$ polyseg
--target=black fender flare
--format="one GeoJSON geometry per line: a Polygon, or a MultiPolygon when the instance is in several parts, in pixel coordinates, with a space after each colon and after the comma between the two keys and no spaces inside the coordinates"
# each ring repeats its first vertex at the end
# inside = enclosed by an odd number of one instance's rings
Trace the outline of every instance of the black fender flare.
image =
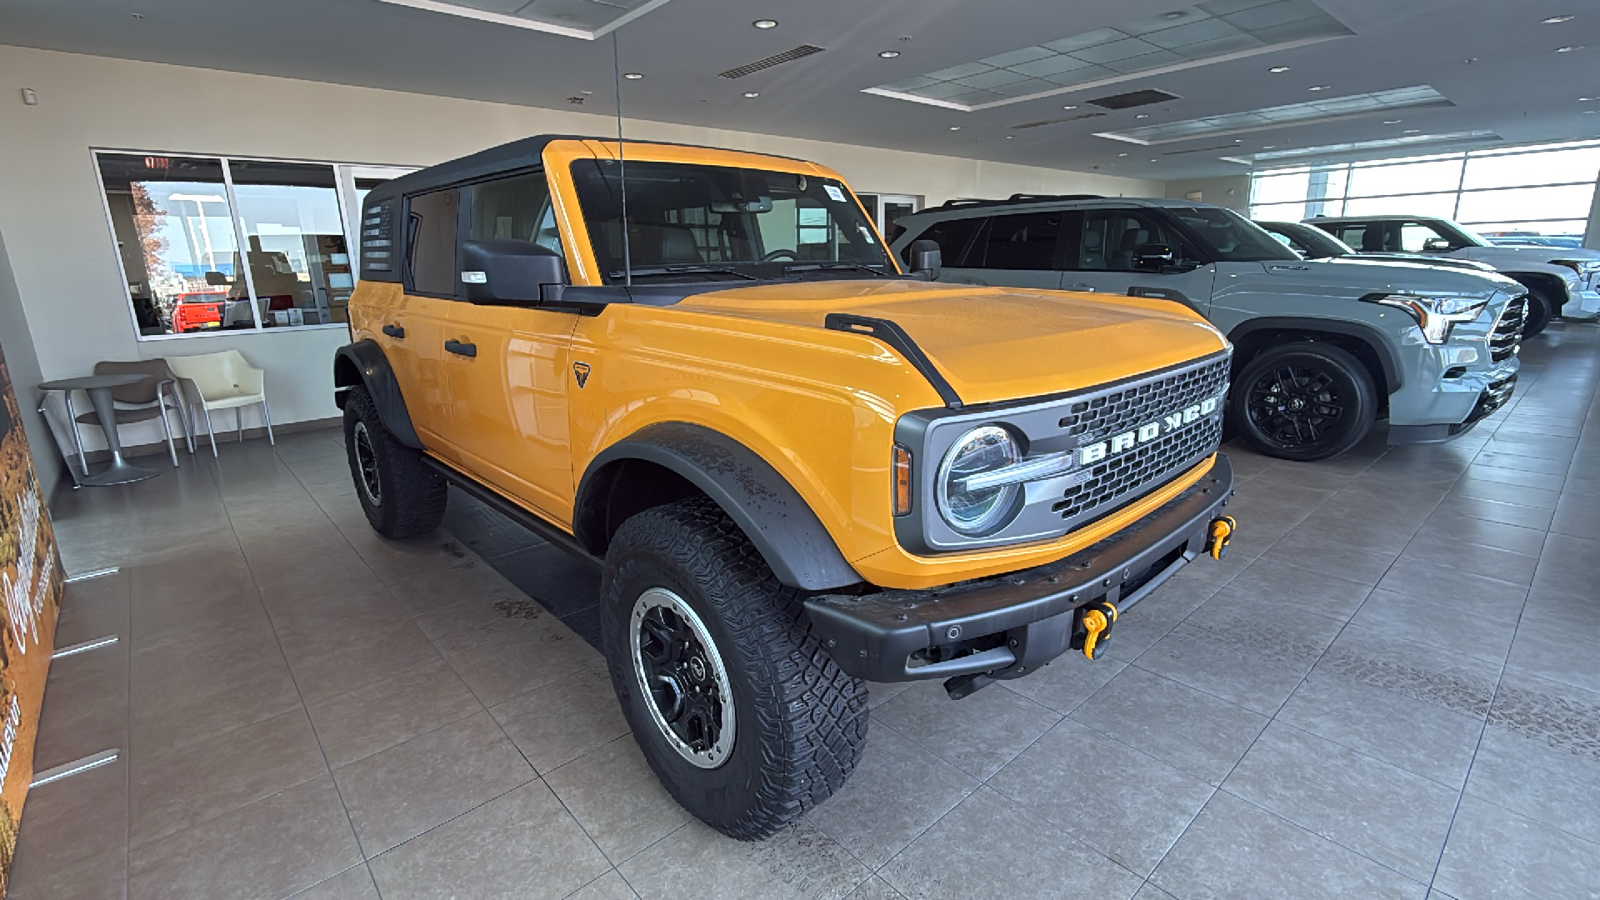
{"type": "Polygon", "coordinates": [[[339,347],[334,359],[335,402],[342,410],[347,389],[360,384],[366,388],[386,429],[403,445],[420,450],[423,446],[415,431],[399,386],[389,362],[381,347],[370,338],[339,347]]]}
{"type": "Polygon", "coordinates": [[[666,468],[695,486],[730,516],[784,584],[815,592],[856,584],[863,580],[848,562],[820,520],[794,487],[759,455],[738,441],[703,426],[676,421],[649,425],[603,451],[591,461],[579,483],[574,506],[574,536],[591,553],[602,556],[614,523],[607,523],[607,492],[610,488],[608,473],[619,470],[614,464],[636,459],[666,468]]]}
{"type": "Polygon", "coordinates": [[[1367,344],[1373,349],[1383,373],[1389,394],[1393,394],[1403,386],[1404,378],[1403,371],[1391,345],[1377,329],[1365,324],[1336,320],[1301,317],[1263,317],[1249,320],[1238,325],[1227,337],[1236,344],[1248,335],[1263,331],[1317,331],[1356,338],[1367,344]]]}

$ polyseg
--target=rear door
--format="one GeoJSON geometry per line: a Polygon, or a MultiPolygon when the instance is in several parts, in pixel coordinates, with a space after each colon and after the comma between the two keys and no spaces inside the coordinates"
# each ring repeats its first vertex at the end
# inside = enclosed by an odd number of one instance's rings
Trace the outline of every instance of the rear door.
{"type": "MultiPolygon", "coordinates": [[[[443,336],[452,342],[443,364],[454,406],[452,421],[461,462],[480,479],[522,500],[553,521],[569,525],[574,494],[568,439],[567,386],[573,382],[569,359],[570,340],[578,318],[577,313],[521,306],[461,303],[455,306],[443,336]]],[[[540,244],[565,256],[544,172],[534,171],[471,185],[463,189],[465,240],[521,240],[540,244]]]]}
{"type": "Polygon", "coordinates": [[[1061,273],[1058,266],[1063,223],[1068,214],[1060,210],[992,215],[976,232],[958,266],[944,265],[940,281],[1028,288],[1057,289],[1061,283],[1061,273]]]}
{"type": "Polygon", "coordinates": [[[1062,290],[1127,294],[1131,290],[1184,303],[1203,315],[1208,313],[1216,266],[1203,263],[1193,245],[1160,216],[1146,208],[1091,208],[1075,215],[1080,217],[1072,231],[1075,238],[1064,254],[1062,290]],[[1148,244],[1162,244],[1172,248],[1184,266],[1162,271],[1135,268],[1134,257],[1139,248],[1148,244]]]}
{"type": "Polygon", "coordinates": [[[373,326],[383,334],[380,341],[391,361],[413,424],[426,447],[448,458],[455,458],[451,417],[453,402],[443,367],[445,326],[457,301],[456,253],[460,226],[458,189],[450,188],[405,197],[402,217],[405,253],[402,273],[403,297],[373,326]]]}

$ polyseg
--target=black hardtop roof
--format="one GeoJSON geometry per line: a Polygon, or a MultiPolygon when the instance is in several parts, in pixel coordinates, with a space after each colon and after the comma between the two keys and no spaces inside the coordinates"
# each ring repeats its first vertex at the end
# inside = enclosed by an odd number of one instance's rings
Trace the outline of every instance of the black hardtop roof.
{"type": "MultiPolygon", "coordinates": [[[[382,183],[373,189],[366,198],[367,203],[379,202],[396,197],[459,184],[538,165],[548,143],[561,140],[616,142],[617,136],[549,134],[533,136],[509,142],[466,156],[433,165],[382,183]]],[[[690,147],[705,149],[732,149],[659,141],[624,138],[624,144],[690,147]]],[[[740,150],[757,155],[786,159],[795,159],[765,152],[740,150]]]]}

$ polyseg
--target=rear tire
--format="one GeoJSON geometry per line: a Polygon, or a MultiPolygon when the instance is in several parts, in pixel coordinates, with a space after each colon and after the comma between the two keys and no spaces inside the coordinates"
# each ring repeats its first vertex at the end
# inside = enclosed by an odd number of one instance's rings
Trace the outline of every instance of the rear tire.
{"type": "Polygon", "coordinates": [[[864,745],[868,725],[865,684],[841,671],[808,627],[797,590],[782,585],[736,525],[711,500],[695,498],[645,510],[628,519],[616,533],[607,555],[601,593],[602,641],[615,691],[639,748],[664,786],[679,804],[716,830],[742,841],[769,837],[830,796],[852,774],[864,745]]]}
{"type": "Polygon", "coordinates": [[[448,489],[445,479],[425,464],[419,451],[399,443],[384,426],[365,387],[359,386],[349,389],[345,404],[343,428],[348,459],[358,499],[371,526],[386,538],[399,539],[433,531],[441,522],[447,506],[448,489]]]}
{"type": "Polygon", "coordinates": [[[1351,353],[1329,343],[1302,342],[1267,348],[1246,364],[1233,384],[1228,411],[1233,431],[1262,454],[1293,461],[1313,461],[1333,457],[1352,448],[1368,434],[1376,417],[1377,401],[1373,380],[1363,364],[1351,353]]]}
{"type": "Polygon", "coordinates": [[[1522,335],[1525,340],[1544,331],[1554,317],[1556,306],[1542,289],[1528,287],[1527,313],[1522,335]]]}

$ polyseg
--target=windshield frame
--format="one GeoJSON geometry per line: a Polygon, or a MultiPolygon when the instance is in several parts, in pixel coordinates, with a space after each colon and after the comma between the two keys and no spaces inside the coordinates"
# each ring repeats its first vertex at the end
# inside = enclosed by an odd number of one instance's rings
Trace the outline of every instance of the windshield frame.
{"type": "Polygon", "coordinates": [[[1198,204],[1191,206],[1162,206],[1158,208],[1191,242],[1214,263],[1301,262],[1302,258],[1293,250],[1259,226],[1235,211],[1219,206],[1198,204]],[[1238,250],[1223,251],[1210,241],[1201,230],[1189,224],[1180,213],[1185,210],[1206,215],[1219,214],[1259,242],[1260,253],[1252,252],[1241,254],[1238,250]]]}
{"type": "MultiPolygon", "coordinates": [[[[621,195],[623,162],[593,157],[571,159],[567,171],[579,206],[571,226],[580,227],[596,262],[599,282],[616,287],[642,275],[653,285],[717,282],[731,287],[752,282],[795,282],[808,278],[851,279],[904,277],[896,259],[849,185],[835,175],[717,162],[647,158],[626,160],[626,199],[621,195]],[[709,190],[704,205],[662,206],[642,213],[639,204],[648,198],[652,174],[659,189],[671,190],[673,169],[691,175],[699,169],[709,190]],[[695,251],[701,261],[655,260],[639,243],[639,230],[699,229],[695,251]],[[775,213],[773,199],[792,202],[794,247],[766,247],[772,224],[782,222],[783,213],[775,213]],[[772,260],[719,258],[714,251],[739,245],[748,244],[749,253],[784,254],[772,260]],[[825,241],[801,243],[801,229],[827,230],[825,241]],[[801,209],[823,210],[822,224],[799,221],[801,209]],[[624,198],[627,205],[627,253],[622,253],[620,227],[624,198]],[[680,222],[675,215],[703,209],[705,222],[680,222]],[[807,245],[826,249],[828,255],[816,260],[799,254],[807,245]],[[779,193],[780,185],[791,178],[797,182],[792,192],[779,193]],[[749,185],[765,183],[766,195],[758,191],[750,201],[749,185]],[[746,189],[744,194],[726,192],[731,183],[746,189]],[[714,236],[712,244],[702,243],[699,238],[714,236]],[[776,215],[781,218],[763,222],[760,217],[776,215]],[[717,204],[735,208],[714,209],[717,204]]],[[[689,177],[679,183],[692,193],[697,187],[689,177]]]]}

